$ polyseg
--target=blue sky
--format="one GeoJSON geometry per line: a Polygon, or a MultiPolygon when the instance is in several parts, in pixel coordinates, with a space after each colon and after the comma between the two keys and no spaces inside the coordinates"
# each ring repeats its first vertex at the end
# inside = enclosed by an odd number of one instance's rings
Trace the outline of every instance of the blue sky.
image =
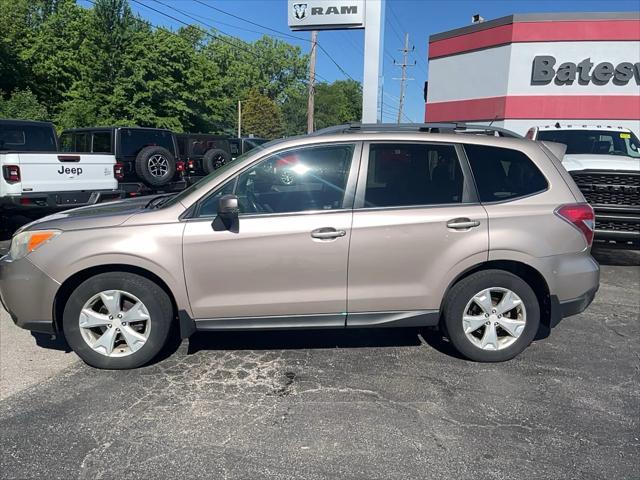
{"type": "MultiPolygon", "coordinates": [[[[418,64],[408,70],[415,80],[408,82],[404,113],[412,121],[424,121],[423,85],[428,73],[427,50],[429,35],[470,24],[471,14],[479,13],[488,20],[514,13],[580,11],[639,11],[640,2],[636,0],[410,0],[387,0],[385,16],[384,59],[383,72],[384,76],[383,121],[396,121],[400,82],[392,79],[399,76],[400,69],[392,64],[394,59],[400,62],[403,37],[405,32],[409,32],[411,45],[416,47],[410,58],[418,64]]],[[[309,32],[290,32],[287,25],[287,0],[202,0],[209,5],[267,27],[306,39],[302,41],[287,37],[287,41],[300,47],[307,52],[309,48],[309,32]]],[[[347,74],[354,79],[361,81],[363,72],[363,44],[364,32],[360,30],[346,31],[320,31],[318,39],[320,43],[347,74]]],[[[192,0],[158,0],[201,20],[203,28],[206,24],[215,26],[223,32],[249,41],[257,39],[262,35],[247,30],[261,31],[267,34],[276,34],[197,3],[192,0]]],[[[132,8],[144,18],[155,24],[178,29],[179,23],[140,5],[144,4],[190,23],[198,23],[153,0],[130,0],[132,8]]],[[[347,78],[320,49],[316,67],[319,76],[330,81],[347,78]]]]}

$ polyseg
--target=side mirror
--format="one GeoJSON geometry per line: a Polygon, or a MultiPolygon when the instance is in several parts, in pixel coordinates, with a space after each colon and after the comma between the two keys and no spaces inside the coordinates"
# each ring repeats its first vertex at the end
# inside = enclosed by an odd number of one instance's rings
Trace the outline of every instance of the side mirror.
{"type": "Polygon", "coordinates": [[[232,194],[228,194],[220,197],[218,201],[218,207],[217,211],[219,216],[238,216],[239,212],[239,208],[238,197],[232,194]]]}
{"type": "Polygon", "coordinates": [[[218,202],[217,215],[212,224],[214,231],[228,230],[234,233],[239,233],[239,205],[237,196],[229,194],[219,197],[218,202]]]}

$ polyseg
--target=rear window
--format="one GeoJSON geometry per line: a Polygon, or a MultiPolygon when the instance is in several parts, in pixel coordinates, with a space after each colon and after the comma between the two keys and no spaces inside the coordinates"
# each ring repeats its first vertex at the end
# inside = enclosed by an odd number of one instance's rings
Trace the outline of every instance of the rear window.
{"type": "Polygon", "coordinates": [[[531,160],[523,153],[517,150],[488,146],[468,144],[464,146],[475,179],[481,202],[487,202],[502,201],[530,195],[547,190],[548,184],[544,176],[531,160]]]}
{"type": "Polygon", "coordinates": [[[7,151],[48,151],[52,152],[57,150],[56,140],[54,132],[51,127],[38,125],[20,125],[2,124],[0,127],[0,150],[7,151]]]}
{"type": "Polygon", "coordinates": [[[171,132],[162,130],[149,130],[125,128],[120,130],[120,150],[119,154],[123,156],[136,156],[140,150],[147,146],[159,146],[163,147],[175,155],[173,140],[173,136],[171,132]]]}

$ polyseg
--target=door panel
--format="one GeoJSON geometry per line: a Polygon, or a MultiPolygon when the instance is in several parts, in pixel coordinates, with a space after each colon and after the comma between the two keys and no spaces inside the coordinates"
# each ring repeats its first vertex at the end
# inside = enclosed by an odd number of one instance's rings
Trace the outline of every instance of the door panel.
{"type": "Polygon", "coordinates": [[[365,146],[358,182],[349,254],[348,313],[439,309],[443,294],[449,284],[459,273],[476,264],[488,260],[488,225],[486,211],[478,203],[467,164],[459,147],[451,144],[431,142],[373,142],[365,146]]]}
{"type": "Polygon", "coordinates": [[[480,205],[380,210],[361,210],[354,213],[349,261],[348,300],[348,312],[361,312],[393,310],[399,311],[439,309],[443,294],[449,283],[459,273],[476,264],[487,260],[488,250],[488,226],[484,209],[480,205]],[[447,227],[447,221],[461,217],[477,221],[481,224],[466,230],[455,230],[447,227]]]}
{"type": "MultiPolygon", "coordinates": [[[[218,186],[199,202],[196,215],[205,218],[190,220],[186,226],[183,247],[186,281],[192,309],[197,319],[233,317],[253,317],[311,315],[323,316],[337,315],[331,322],[343,327],[346,308],[347,267],[354,192],[360,156],[360,144],[341,142],[300,147],[277,152],[259,160],[222,185],[218,186]],[[233,194],[239,199],[239,233],[212,230],[211,223],[216,214],[218,200],[222,194],[233,194]]],[[[301,318],[293,321],[300,326],[309,321],[301,318]]],[[[317,317],[310,322],[328,322],[317,317]]]]}
{"type": "Polygon", "coordinates": [[[192,309],[196,318],[204,318],[317,314],[340,314],[346,311],[346,275],[352,210],[287,215],[241,216],[239,233],[212,230],[210,219],[189,221],[185,230],[183,248],[186,281],[192,309]],[[345,232],[343,236],[328,239],[312,238],[312,232],[326,227],[345,232]]]}

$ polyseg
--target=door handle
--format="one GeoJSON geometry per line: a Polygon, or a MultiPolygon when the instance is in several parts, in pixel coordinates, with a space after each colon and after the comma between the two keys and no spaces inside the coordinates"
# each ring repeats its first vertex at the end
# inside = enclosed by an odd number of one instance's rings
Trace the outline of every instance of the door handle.
{"type": "Polygon", "coordinates": [[[455,229],[468,229],[479,226],[480,222],[476,220],[472,220],[468,218],[457,218],[448,221],[446,225],[448,228],[455,229]]]}
{"type": "Polygon", "coordinates": [[[323,227],[325,228],[320,228],[312,231],[311,234],[312,238],[325,240],[338,238],[339,237],[343,237],[347,234],[345,230],[337,230],[331,227],[323,227]]]}

